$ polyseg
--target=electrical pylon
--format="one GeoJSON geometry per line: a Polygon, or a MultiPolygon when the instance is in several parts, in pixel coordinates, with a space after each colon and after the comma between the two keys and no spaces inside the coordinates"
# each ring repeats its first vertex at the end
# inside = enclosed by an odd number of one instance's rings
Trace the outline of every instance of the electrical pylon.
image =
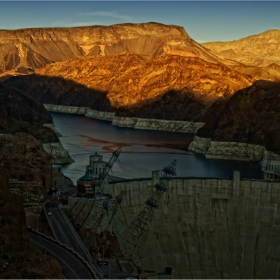
{"type": "Polygon", "coordinates": [[[168,180],[169,177],[176,176],[176,159],[171,164],[161,170],[162,174],[160,177],[159,183],[156,183],[154,187],[155,189],[152,196],[145,202],[146,206],[144,208],[134,219],[131,223],[120,236],[119,240],[121,250],[128,255],[132,257],[137,264],[141,265],[141,259],[142,261],[141,252],[143,249],[146,242],[151,223],[154,216],[154,212],[155,208],[158,208],[159,202],[164,192],[167,192],[168,180]]]}
{"type": "Polygon", "coordinates": [[[106,176],[107,176],[116,160],[117,160],[121,152],[121,147],[118,148],[118,149],[113,152],[109,162],[107,162],[97,181],[95,185],[95,194],[94,199],[89,202],[89,200],[84,197],[81,198],[76,201],[70,211],[70,215],[72,216],[73,222],[73,223],[78,225],[82,227],[88,218],[91,214],[94,205],[97,197],[98,190],[101,190],[104,184],[106,176]],[[90,209],[87,214],[86,217],[81,217],[81,215],[80,215],[84,209],[84,207],[89,204],[87,203],[91,203],[90,209]],[[74,208],[76,210],[78,207],[79,202],[83,202],[82,206],[80,208],[77,212],[76,216],[74,218],[73,212],[74,208]]]}
{"type": "Polygon", "coordinates": [[[111,157],[109,161],[110,162],[107,162],[103,170],[99,176],[98,180],[95,186],[95,193],[98,193],[96,192],[101,191],[105,181],[106,176],[108,175],[113,165],[118,158],[121,152],[121,148],[123,147],[119,147],[118,149],[113,152],[111,157]]]}
{"type": "Polygon", "coordinates": [[[122,197],[124,193],[124,191],[122,191],[113,201],[111,204],[109,200],[103,200],[102,204],[97,211],[94,212],[87,220],[84,224],[83,227],[85,228],[92,229],[94,232],[99,233],[103,231],[107,230],[112,220],[116,213],[118,208],[122,201],[122,197]]]}

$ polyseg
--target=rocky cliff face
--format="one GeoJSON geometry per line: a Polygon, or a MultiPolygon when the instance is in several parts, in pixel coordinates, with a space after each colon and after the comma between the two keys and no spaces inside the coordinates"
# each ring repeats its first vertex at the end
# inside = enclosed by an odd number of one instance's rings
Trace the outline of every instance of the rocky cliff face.
{"type": "Polygon", "coordinates": [[[191,143],[188,148],[188,150],[204,154],[206,158],[213,159],[236,160],[243,161],[247,161],[260,162],[264,156],[267,152],[264,146],[252,144],[244,143],[220,141],[212,141],[208,138],[203,138],[196,136],[191,143]]]}
{"type": "Polygon", "coordinates": [[[199,128],[203,127],[204,123],[198,122],[185,121],[171,120],[148,119],[142,118],[138,118],[122,117],[114,116],[112,120],[112,125],[115,125],[119,127],[129,127],[137,129],[154,130],[158,130],[176,132],[195,134],[199,128]]]}
{"type": "MultiPolygon", "coordinates": [[[[205,104],[202,96],[195,94],[192,90],[187,88],[184,88],[180,90],[170,90],[153,98],[146,100],[144,100],[136,104],[119,108],[116,113],[116,116],[122,117],[141,118],[159,119],[168,120],[195,120],[205,109],[205,104]]],[[[224,96],[221,97],[224,99],[224,96]]]]}
{"type": "Polygon", "coordinates": [[[0,133],[7,133],[24,132],[29,133],[39,140],[43,143],[48,142],[55,142],[59,141],[57,137],[53,131],[49,128],[42,125],[45,123],[52,123],[52,119],[45,109],[43,105],[39,104],[32,99],[28,96],[7,86],[0,82],[0,133]]]}
{"type": "Polygon", "coordinates": [[[280,30],[275,29],[266,31],[260,34],[250,36],[237,40],[226,42],[215,42],[203,43],[202,45],[217,55],[222,57],[225,59],[241,63],[246,65],[253,66],[267,66],[273,63],[280,64],[280,30]]]}
{"type": "Polygon", "coordinates": [[[1,147],[0,164],[1,168],[9,178],[14,179],[21,181],[35,181],[40,183],[41,187],[42,188],[35,191],[39,196],[45,194],[51,185],[51,157],[43,148],[41,143],[31,135],[26,133],[17,133],[13,134],[4,134],[0,135],[0,149],[1,147]]]}
{"type": "MultiPolygon", "coordinates": [[[[126,53],[114,56],[80,57],[69,61],[52,64],[38,70],[35,75],[23,76],[9,78],[5,83],[22,90],[41,103],[50,104],[91,107],[92,109],[104,111],[114,111],[118,108],[128,106],[149,100],[158,96],[163,96],[163,105],[167,100],[175,99],[168,111],[175,107],[175,100],[185,100],[182,109],[174,118],[182,116],[195,115],[194,110],[190,113],[185,113],[188,102],[192,103],[194,107],[198,109],[210,104],[219,98],[231,95],[236,91],[250,85],[254,81],[251,77],[232,70],[227,67],[217,63],[211,63],[199,58],[188,58],[176,55],[155,57],[126,53]]],[[[152,100],[153,104],[159,100],[152,100]]],[[[143,113],[141,117],[147,117],[143,113]]]]}
{"type": "Polygon", "coordinates": [[[2,279],[38,279],[42,278],[59,279],[63,278],[61,268],[57,261],[44,254],[41,253],[29,246],[29,240],[25,220],[25,213],[23,207],[23,202],[20,196],[10,192],[8,182],[8,178],[1,168],[0,173],[0,250],[1,254],[0,261],[0,275],[2,279]]]}
{"type": "Polygon", "coordinates": [[[0,223],[1,227],[0,234],[0,245],[1,249],[6,245],[15,241],[22,242],[23,245],[17,247],[23,247],[18,249],[19,252],[23,252],[27,250],[28,245],[29,241],[25,223],[25,213],[23,207],[23,202],[20,196],[13,194],[9,191],[8,178],[3,170],[1,168],[0,175],[1,180],[0,195],[0,208],[1,214],[0,223]]]}
{"type": "Polygon", "coordinates": [[[35,194],[39,197],[43,197],[51,185],[51,157],[43,148],[42,143],[50,141],[58,141],[56,134],[48,127],[44,127],[44,123],[52,122],[51,118],[44,107],[22,93],[0,83],[0,195],[0,272],[1,278],[11,278],[15,279],[32,278],[62,278],[61,269],[57,261],[44,254],[40,253],[34,249],[30,248],[25,219],[25,212],[23,206],[23,200],[20,195],[11,193],[8,179],[14,179],[31,183],[35,181],[36,185],[24,184],[20,189],[21,193],[29,192],[30,196],[35,194]]]}
{"type": "MultiPolygon", "coordinates": [[[[68,163],[73,162],[68,153],[63,148],[59,141],[57,134],[52,130],[52,119],[42,104],[39,104],[31,98],[22,92],[13,89],[1,83],[0,84],[0,133],[5,134],[25,133],[34,137],[31,142],[38,140],[42,144],[52,143],[61,145],[60,152],[65,154],[64,162],[62,160],[61,156],[57,160],[54,154],[53,161],[55,163],[68,163]]],[[[34,143],[36,147],[41,144],[34,143]]],[[[25,145],[29,144],[24,142],[25,145]]]]}
{"type": "Polygon", "coordinates": [[[265,146],[268,150],[279,154],[280,150],[278,140],[280,136],[280,111],[278,105],[280,101],[279,97],[280,87],[280,82],[261,81],[261,80],[254,83],[251,87],[245,88],[237,92],[229,99],[222,102],[215,102],[212,106],[202,118],[206,122],[205,126],[198,130],[197,135],[201,137],[210,138],[215,141],[237,142],[261,145],[265,146]]]}
{"type": "Polygon", "coordinates": [[[260,79],[272,81],[280,81],[280,64],[273,63],[266,66],[260,67],[255,66],[239,65],[229,65],[230,68],[239,72],[247,75],[251,75],[253,77],[258,80],[260,79]]]}
{"type": "Polygon", "coordinates": [[[150,22],[152,23],[132,24],[120,24],[109,26],[97,26],[66,28],[38,28],[14,30],[0,30],[0,51],[2,55],[0,59],[0,72],[5,72],[10,70],[14,70],[25,73],[29,73],[36,69],[51,63],[72,59],[78,56],[116,55],[126,51],[138,54],[155,56],[160,55],[173,54],[191,57],[199,57],[205,60],[215,62],[222,62],[223,60],[207,50],[190,38],[183,28],[179,26],[170,25],[166,25],[150,22]]]}
{"type": "MultiPolygon", "coordinates": [[[[27,96],[20,92],[10,88],[0,83],[0,169],[3,170],[9,179],[16,179],[20,181],[25,181],[29,182],[36,181],[40,187],[34,191],[38,196],[45,195],[51,184],[51,156],[44,149],[42,144],[47,145],[51,142],[55,146],[61,146],[57,136],[51,128],[44,125],[53,120],[46,110],[43,105],[39,104],[27,96]]],[[[67,154],[70,163],[69,155],[60,147],[59,154],[59,159],[61,164],[61,155],[67,154]]],[[[53,162],[56,162],[54,157],[53,162]]]]}

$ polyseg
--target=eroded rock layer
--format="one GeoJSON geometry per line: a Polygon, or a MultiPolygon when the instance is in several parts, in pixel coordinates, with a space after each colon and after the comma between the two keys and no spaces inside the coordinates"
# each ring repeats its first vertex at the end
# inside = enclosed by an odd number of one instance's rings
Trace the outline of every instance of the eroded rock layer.
{"type": "MultiPolygon", "coordinates": [[[[31,142],[38,140],[41,144],[51,143],[60,144],[57,134],[52,130],[52,118],[41,103],[39,104],[31,98],[23,93],[5,85],[0,82],[0,134],[7,134],[24,133],[34,137],[31,142]]],[[[61,152],[65,154],[64,159],[60,156],[56,163],[69,163],[73,161],[61,145],[61,152]]],[[[29,140],[20,139],[24,142],[22,145],[27,145],[29,140]]],[[[56,158],[54,154],[53,159],[54,164],[56,162],[56,158]]],[[[35,147],[40,146],[38,143],[34,143],[35,147]]]]}
{"type": "Polygon", "coordinates": [[[10,70],[14,70],[25,73],[32,72],[33,70],[54,62],[62,61],[72,59],[78,56],[115,55],[125,51],[143,55],[153,55],[173,54],[191,57],[200,57],[208,61],[217,62],[222,62],[223,60],[207,50],[189,37],[183,27],[171,25],[167,25],[151,22],[150,23],[132,24],[120,24],[109,26],[96,26],[65,28],[31,28],[15,30],[0,30],[0,51],[2,55],[0,59],[0,72],[5,72],[10,70]]]}
{"type": "MultiPolygon", "coordinates": [[[[219,98],[232,95],[235,91],[248,86],[254,81],[251,77],[232,70],[221,64],[208,62],[199,58],[188,58],[176,55],[156,57],[138,55],[129,53],[113,56],[81,57],[68,61],[49,65],[36,71],[36,75],[14,77],[7,80],[8,84],[24,91],[40,103],[76,106],[83,106],[102,111],[114,111],[120,107],[137,104],[167,93],[166,98],[184,99],[186,107],[188,102],[192,102],[197,108],[205,106],[201,104],[210,104],[219,98]]],[[[182,110],[188,111],[184,106],[180,112],[184,115],[182,110]]]]}
{"type": "Polygon", "coordinates": [[[242,64],[252,66],[267,66],[271,64],[275,63],[280,65],[280,30],[274,29],[276,30],[269,30],[262,33],[250,36],[237,40],[226,42],[213,42],[203,43],[202,45],[210,50],[217,55],[229,60],[241,63],[242,64]]]}

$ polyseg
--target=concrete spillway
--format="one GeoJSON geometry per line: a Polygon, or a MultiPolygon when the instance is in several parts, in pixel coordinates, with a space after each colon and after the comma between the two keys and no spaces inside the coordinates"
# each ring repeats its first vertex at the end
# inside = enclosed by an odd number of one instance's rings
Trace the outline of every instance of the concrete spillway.
{"type": "MultiPolygon", "coordinates": [[[[233,180],[227,179],[214,179],[190,178],[174,179],[169,182],[168,192],[164,194],[157,209],[148,235],[147,241],[142,253],[143,254],[143,268],[161,272],[166,265],[175,269],[171,278],[280,278],[280,210],[280,183],[252,180],[240,180],[238,172],[235,172],[233,180]]],[[[112,229],[118,237],[136,215],[144,208],[144,202],[153,194],[153,180],[143,180],[141,181],[129,181],[108,185],[113,196],[118,195],[121,191],[125,191],[121,212],[119,209],[113,221],[112,229]]],[[[73,205],[74,200],[69,199],[69,206],[73,205]]]]}

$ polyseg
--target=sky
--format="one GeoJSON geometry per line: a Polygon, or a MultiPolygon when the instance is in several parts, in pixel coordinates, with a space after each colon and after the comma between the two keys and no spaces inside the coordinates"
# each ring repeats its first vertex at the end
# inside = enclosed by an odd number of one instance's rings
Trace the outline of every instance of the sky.
{"type": "Polygon", "coordinates": [[[212,41],[226,41],[237,40],[251,35],[258,34],[270,29],[280,29],[280,1],[131,1],[23,1],[0,1],[0,29],[15,29],[41,27],[67,27],[97,25],[111,25],[121,23],[131,23],[156,22],[183,26],[190,37],[200,43],[212,41]]]}

